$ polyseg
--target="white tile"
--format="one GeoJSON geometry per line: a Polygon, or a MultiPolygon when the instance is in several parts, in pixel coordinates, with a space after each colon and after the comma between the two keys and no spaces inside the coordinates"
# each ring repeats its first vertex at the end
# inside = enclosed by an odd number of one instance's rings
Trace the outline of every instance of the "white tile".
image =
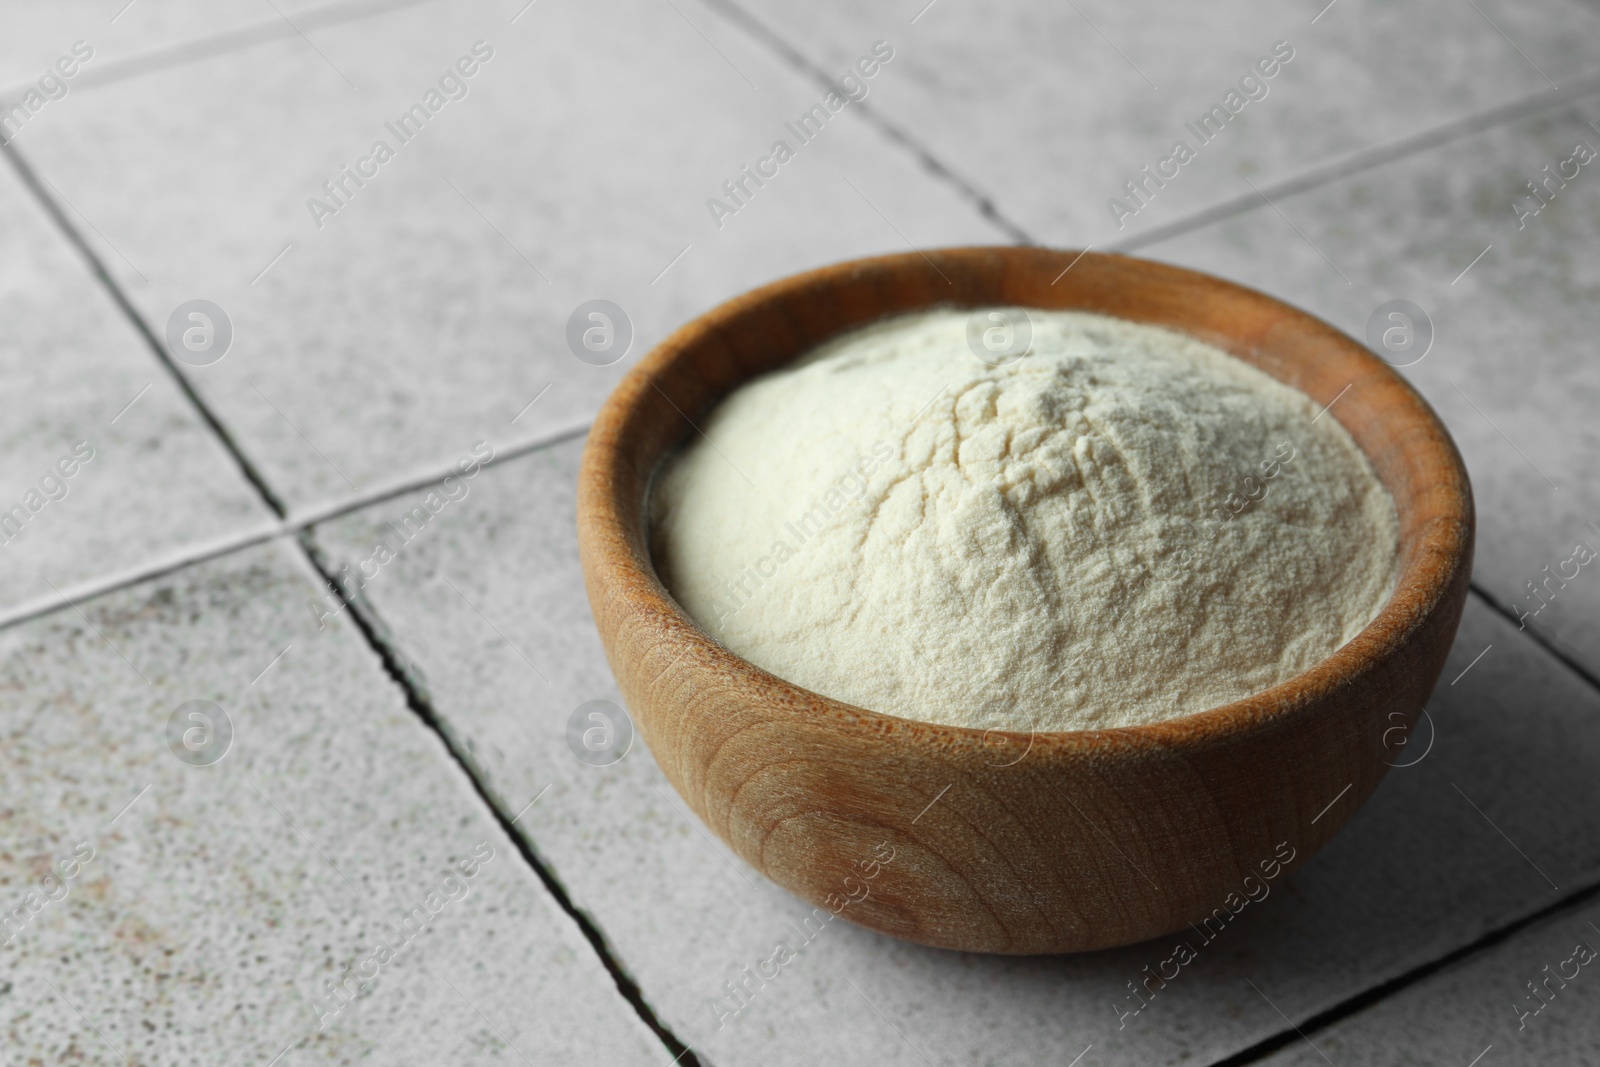
{"type": "Polygon", "coordinates": [[[1364,1011],[1295,1040],[1261,1063],[1284,1067],[1291,1064],[1358,1063],[1380,1067],[1432,1063],[1487,1066],[1509,1063],[1591,1064],[1600,1058],[1600,1034],[1594,1025],[1600,1009],[1600,908],[1590,901],[1582,906],[1564,909],[1480,953],[1476,953],[1364,1011]]]}
{"type": "MultiPolygon", "coordinates": [[[[1084,956],[1025,959],[963,955],[900,943],[835,921],[723,1028],[708,1003],[794,931],[809,909],[735,859],[683,807],[641,745],[609,768],[580,765],[564,741],[568,718],[587,699],[618,699],[583,596],[573,522],[576,440],[489,468],[402,546],[391,528],[417,501],[403,496],[317,528],[315,538],[332,555],[357,567],[381,538],[398,553],[363,590],[371,609],[508,814],[541,797],[517,823],[596,922],[674,1031],[715,1064],[1066,1062],[1092,1042],[1096,1063],[1200,1063],[1234,1052],[1285,1028],[1245,982],[1254,980],[1296,1018],[1320,1011],[1551,902],[1600,871],[1600,698],[1474,600],[1431,710],[1437,739],[1420,763],[1393,771],[1375,797],[1325,852],[1243,916],[1143,1012],[1119,1028],[1119,1006],[1129,1006],[1127,985],[1173,953],[1165,941],[1084,956]]],[[[959,786],[944,803],[960,805],[959,786]]]]}
{"type": "Polygon", "coordinates": [[[743,0],[742,5],[830,73],[844,72],[877,38],[892,42],[898,55],[867,102],[991,198],[1000,211],[1039,241],[1079,247],[1132,237],[1216,204],[1252,194],[1251,186],[1295,176],[1321,165],[1550,88],[1600,70],[1600,10],[1568,0],[1390,3],[1385,0],[1306,0],[1288,5],[1264,0],[1151,7],[1084,0],[1061,4],[980,4],[902,0],[864,4],[842,0],[803,6],[776,0],[743,0]],[[1209,143],[1185,129],[1225,97],[1278,40],[1286,42],[1294,57],[1269,80],[1231,103],[1239,112],[1209,143]],[[1126,201],[1133,217],[1117,217],[1108,204],[1147,165],[1155,169],[1181,139],[1196,153],[1190,162],[1166,166],[1175,176],[1144,199],[1126,201]]]}
{"type": "Polygon", "coordinates": [[[0,632],[5,807],[0,812],[0,906],[7,916],[0,1018],[8,1063],[216,1063],[345,1064],[665,1063],[670,1057],[627,1004],[574,922],[555,904],[432,732],[422,725],[349,620],[335,618],[319,633],[308,603],[319,590],[293,543],[278,542],[229,556],[0,632]],[[192,700],[213,702],[212,723],[231,723],[232,741],[223,752],[221,728],[170,748],[168,718],[192,700]],[[349,1005],[314,1007],[349,966],[367,980],[349,1005]],[[372,956],[383,941],[395,955],[372,956]]]}
{"type": "Polygon", "coordinates": [[[1521,220],[1512,207],[1520,192],[1525,210],[1533,204],[1525,183],[1570,157],[1579,141],[1600,152],[1600,97],[1594,96],[1277,202],[1278,212],[1264,207],[1145,250],[1147,254],[1242,281],[1309,310],[1362,339],[1375,311],[1392,299],[1411,299],[1431,317],[1436,339],[1423,359],[1402,370],[1439,412],[1465,455],[1477,502],[1478,532],[1475,579],[1505,605],[1532,613],[1525,623],[1553,636],[1593,671],[1600,674],[1600,567],[1568,563],[1579,543],[1600,554],[1600,491],[1592,471],[1600,433],[1592,414],[1600,405],[1600,365],[1594,357],[1594,339],[1600,328],[1600,156],[1584,167],[1537,215],[1521,220]],[[1527,586],[1545,581],[1552,574],[1548,607],[1527,586]]]}
{"type": "Polygon", "coordinates": [[[584,425],[621,374],[659,338],[697,313],[762,281],[853,255],[1003,238],[955,192],[846,110],[803,146],[783,126],[823,94],[698,5],[535,5],[481,2],[416,7],[311,33],[320,56],[298,39],[267,44],[83,92],[80,107],[27,141],[27,153],[94,225],[90,238],[157,331],[180,301],[204,296],[225,308],[235,328],[232,348],[220,363],[192,370],[192,379],[293,509],[302,510],[450,463],[480,438],[504,446],[584,425]],[[609,368],[581,363],[567,347],[566,323],[580,303],[602,297],[625,307],[636,335],[625,359],[609,368]],[[493,51],[466,86],[407,144],[386,129],[480,39],[493,51]],[[706,202],[781,137],[794,142],[795,157],[719,229],[706,202]],[[397,151],[333,216],[314,218],[308,202],[343,164],[356,165],[378,138],[397,151]]]}
{"type": "Polygon", "coordinates": [[[59,596],[243,535],[269,527],[273,519],[236,465],[197,416],[173,380],[9,165],[0,161],[0,317],[5,325],[0,341],[0,406],[7,414],[0,436],[0,618],[60,603],[59,596]]]}
{"type": "Polygon", "coordinates": [[[283,36],[336,20],[358,17],[408,2],[404,0],[274,0],[270,5],[256,0],[57,0],[49,4],[10,5],[6,13],[6,34],[0,38],[0,101],[9,106],[23,98],[30,89],[39,91],[39,98],[27,102],[32,111],[22,128],[39,119],[58,115],[76,88],[146,63],[169,61],[194,49],[252,36],[283,36]]]}

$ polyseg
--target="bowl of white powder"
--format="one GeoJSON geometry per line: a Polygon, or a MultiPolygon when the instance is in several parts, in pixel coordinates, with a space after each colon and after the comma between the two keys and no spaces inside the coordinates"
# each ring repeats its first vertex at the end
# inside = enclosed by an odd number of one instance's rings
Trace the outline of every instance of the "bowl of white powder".
{"type": "Polygon", "coordinates": [[[1126,257],[987,247],[861,260],[787,279],[722,306],[678,331],[638,365],[610,398],[588,439],[579,497],[580,544],[596,621],[623,694],[663,771],[700,816],[752,865],[817,906],[819,923],[837,916],[927,945],[1015,953],[1075,951],[1128,943],[1189,926],[1218,929],[1263,887],[1314,853],[1374,790],[1441,671],[1466,593],[1474,525],[1470,489],[1455,446],[1424,401],[1388,366],[1329,325],[1266,296],[1204,275],[1126,257]]]}

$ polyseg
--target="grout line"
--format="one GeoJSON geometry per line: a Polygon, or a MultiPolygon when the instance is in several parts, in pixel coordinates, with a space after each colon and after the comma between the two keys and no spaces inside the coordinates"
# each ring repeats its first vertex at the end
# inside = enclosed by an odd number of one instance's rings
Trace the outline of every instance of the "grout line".
{"type": "MultiPolygon", "coordinates": [[[[310,511],[184,549],[166,557],[64,589],[74,600],[88,601],[183,569],[287,536],[296,535],[312,527],[436,483],[456,469],[453,464],[428,475],[420,476],[352,495],[310,511]]],[[[587,423],[499,450],[494,457],[481,465],[485,469],[507,463],[587,433],[587,423]]],[[[42,597],[0,612],[0,630],[56,612],[61,607],[58,598],[42,597]]]]}
{"type": "Polygon", "coordinates": [[[117,306],[171,376],[181,392],[189,399],[199,417],[213,433],[247,480],[278,518],[282,519],[286,514],[284,505],[245,454],[230,432],[201,400],[196,391],[106,269],[103,262],[67,218],[53,198],[46,192],[32,167],[10,143],[0,144],[0,155],[4,155],[24,184],[35,196],[47,214],[87,262],[91,272],[101,283],[117,306]]]}
{"type": "MultiPolygon", "coordinates": [[[[494,801],[464,753],[424,695],[416,677],[403,666],[397,653],[380,635],[378,621],[363,601],[346,593],[333,576],[333,569],[316,545],[309,526],[311,518],[295,531],[297,543],[310,565],[350,612],[351,619],[418,719],[437,736],[488,811],[564,913],[575,923],[624,999],[661,1042],[689,1067],[701,1067],[701,1061],[658,1017],[644,999],[639,985],[623,968],[593,920],[580,909],[549,866],[536,854],[530,841],[519,834],[494,801]]],[[[171,374],[206,425],[213,430],[256,490],[281,521],[277,531],[259,536],[261,540],[290,533],[293,523],[288,519],[283,505],[228,432],[192,388],[156,340],[146,323],[80,236],[43,192],[29,167],[9,145],[0,145],[0,153],[6,156],[73,245],[84,255],[93,273],[171,374]]],[[[549,441],[513,450],[495,458],[503,460],[541,447],[549,441]]]]}
{"type": "MultiPolygon", "coordinates": [[[[1482,935],[1477,939],[1342,1001],[1306,1019],[1300,1027],[1311,1034],[1325,1030],[1452,965],[1504,942],[1524,929],[1564,911],[1577,908],[1600,896],[1600,881],[1596,881],[1506,925],[1482,935]]],[[[1210,1067],[1240,1067],[1263,1060],[1292,1043],[1299,1034],[1293,1030],[1281,1031],[1214,1063],[1210,1067]]],[[[1593,689],[1600,690],[1600,680],[1532,626],[1523,631],[1537,644],[1593,689]]],[[[1474,581],[1468,589],[1491,609],[1511,622],[1517,622],[1515,615],[1474,581]]]]}
{"type": "MultiPolygon", "coordinates": [[[[700,1062],[644,1002],[639,986],[618,964],[597,925],[575,904],[563,884],[507,820],[412,679],[380,637],[364,603],[341,590],[311,539],[311,526],[433,482],[433,477],[360,495],[290,522],[283,504],[175,365],[94,253],[43,189],[32,169],[9,144],[0,144],[1,151],[139,332],[280,522],[278,529],[247,534],[210,546],[194,555],[121,578],[102,592],[292,533],[318,573],[351,609],[352,619],[416,715],[437,734],[497,823],[563,910],[575,921],[624,997],[658,1038],[688,1064],[700,1062]]],[[[1401,140],[1361,151],[1268,186],[1276,196],[1291,195],[1580,98],[1600,87],[1600,73],[1569,82],[1566,88],[1543,93],[1458,119],[1401,140]]],[[[1600,895],[1597,882],[1452,951],[1345,1000],[1307,1019],[1302,1028],[1313,1033],[1324,1029],[1464,959],[1491,948],[1541,920],[1600,895]]],[[[81,86],[105,83],[289,35],[267,22],[136,56],[94,72],[81,86]]],[[[1036,242],[1019,226],[1000,213],[993,200],[942,163],[915,139],[862,101],[855,105],[865,120],[918,157],[923,166],[976,205],[981,215],[1026,245],[1036,242]]],[[[1124,253],[1183,234],[1254,208],[1257,196],[1244,195],[1110,246],[1124,253]]],[[[730,0],[704,1],[815,81],[832,88],[827,73],[730,0]]],[[[327,8],[314,27],[355,20],[431,0],[389,0],[384,3],[327,8]]],[[[1291,1028],[1216,1062],[1215,1067],[1255,1062],[1292,1042],[1298,1031],[1291,1028]]],[[[1600,680],[1532,626],[1525,631],[1538,644],[1597,691],[1600,680]]],[[[507,461],[587,431],[585,426],[505,451],[485,466],[507,461]]],[[[1493,610],[1515,623],[1515,615],[1475,583],[1469,588],[1493,610]]],[[[24,616],[0,620],[0,628],[55,609],[43,606],[24,616]]]]}
{"type": "MultiPolygon", "coordinates": [[[[1263,186],[1261,191],[1275,198],[1287,197],[1573,101],[1600,90],[1600,71],[1568,81],[1565,87],[1545,91],[1445,122],[1439,126],[1339,157],[1301,173],[1263,186]]],[[[931,174],[944,180],[975,205],[981,215],[1009,234],[1018,244],[1040,244],[1022,226],[1003,214],[995,199],[943,163],[913,135],[863,100],[853,104],[865,121],[917,157],[931,174]]],[[[1107,252],[1130,253],[1257,208],[1260,197],[1253,191],[1103,246],[1107,252]]],[[[822,87],[835,88],[831,78],[824,69],[732,0],[702,0],[822,87]]]]}
{"type": "Polygon", "coordinates": [[[640,986],[622,966],[593,919],[576,905],[566,887],[556,876],[552,866],[537,854],[530,839],[518,831],[489,792],[461,746],[447,729],[411,671],[401,661],[402,656],[379,635],[384,628],[365,599],[347,594],[332,577],[333,569],[307,529],[298,536],[299,543],[309,561],[331,589],[350,610],[351,619],[405,699],[407,706],[438,738],[493,819],[565,914],[575,923],[611,977],[619,993],[663,1044],[684,1064],[701,1067],[701,1062],[656,1014],[644,999],[640,986]]]}
{"type": "MultiPolygon", "coordinates": [[[[207,59],[258,45],[296,37],[299,33],[280,19],[264,20],[260,22],[137,53],[96,68],[84,68],[74,80],[74,88],[89,88],[207,59]]],[[[375,17],[424,3],[433,3],[439,0],[367,0],[363,2],[331,3],[304,13],[295,12],[302,28],[314,30],[375,17]]],[[[9,99],[26,91],[33,83],[22,83],[0,89],[0,98],[9,99]]]]}
{"type": "MultiPolygon", "coordinates": [[[[291,515],[285,522],[294,532],[341,517],[354,511],[395,498],[437,483],[458,469],[451,463],[426,474],[413,476],[393,482],[291,515]]],[[[493,458],[480,464],[481,469],[487,469],[511,462],[538,451],[582,436],[588,432],[589,423],[577,425],[528,439],[504,449],[497,449],[493,458]]]]}
{"type": "MultiPolygon", "coordinates": [[[[87,602],[168,574],[282,537],[288,531],[277,525],[258,528],[186,549],[173,555],[101,578],[64,589],[63,594],[79,602],[87,602]]],[[[21,604],[0,615],[0,631],[62,610],[61,599],[46,596],[21,604]]]]}
{"type": "MultiPolygon", "coordinates": [[[[1519,632],[1525,634],[1545,651],[1593,689],[1600,692],[1600,677],[1586,667],[1534,624],[1519,625],[1519,632]]],[[[1470,592],[1478,597],[1485,605],[1511,623],[1519,624],[1516,613],[1475,581],[1469,583],[1470,592]]]]}
{"type": "MultiPolygon", "coordinates": [[[[851,108],[886,137],[912,154],[928,172],[952,186],[961,196],[971,202],[982,216],[1010,236],[1015,243],[1026,245],[1039,244],[1022,227],[1001,213],[993,198],[946,165],[906,130],[890,120],[864,100],[852,102],[851,108]]],[[[782,60],[820,86],[830,89],[837,88],[831,76],[820,66],[770,28],[732,0],[703,0],[704,4],[744,31],[749,36],[772,51],[782,60]]]]}
{"type": "MultiPolygon", "coordinates": [[[[1267,184],[1263,189],[1275,198],[1288,197],[1493,128],[1553,108],[1565,105],[1600,90],[1600,71],[1570,81],[1564,89],[1542,91],[1518,100],[1454,119],[1427,130],[1328,161],[1300,174],[1267,184]]],[[[1105,246],[1111,250],[1126,253],[1174,238],[1234,216],[1243,214],[1259,205],[1254,193],[1236,197],[1105,246]]]]}
{"type": "Polygon", "coordinates": [[[1600,896],[1600,881],[1596,881],[1521,918],[1480,936],[1474,940],[1430,961],[1423,963],[1302,1020],[1298,1029],[1281,1030],[1224,1058],[1210,1062],[1210,1067],[1238,1067],[1263,1061],[1301,1037],[1300,1029],[1311,1035],[1327,1030],[1336,1024],[1456,964],[1488,951],[1530,927],[1565,912],[1582,907],[1600,896]]]}
{"type": "Polygon", "coordinates": [[[1252,980],[1246,977],[1245,981],[1284,1021],[1294,1028],[1296,1033],[1331,1067],[1333,1067],[1332,1062],[1322,1050],[1316,1046],[1304,1032],[1290,1020],[1288,1016],[1273,1002],[1266,995],[1252,980]]]}

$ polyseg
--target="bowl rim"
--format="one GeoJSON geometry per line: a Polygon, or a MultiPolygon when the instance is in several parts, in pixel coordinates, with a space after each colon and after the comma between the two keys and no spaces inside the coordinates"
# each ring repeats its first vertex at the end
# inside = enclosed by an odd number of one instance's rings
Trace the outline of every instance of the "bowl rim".
{"type": "MultiPolygon", "coordinates": [[[[1352,337],[1311,313],[1261,291],[1203,272],[1124,254],[1020,245],[946,247],[850,259],[786,276],[728,299],[679,326],[633,366],[610,394],[590,428],[582,458],[578,520],[592,596],[595,569],[622,567],[605,578],[628,578],[629,595],[663,625],[663,630],[699,653],[693,660],[732,676],[741,671],[759,681],[763,689],[785,691],[819,723],[826,720],[950,751],[1028,742],[1027,754],[1075,755],[1091,749],[1105,755],[1213,744],[1284,722],[1395,659],[1445,602],[1470,565],[1476,523],[1471,488],[1458,448],[1434,410],[1409,382],[1352,337]],[[1261,304],[1336,346],[1408,403],[1403,413],[1427,430],[1412,466],[1436,465],[1446,506],[1407,541],[1402,526],[1399,550],[1400,571],[1382,608],[1361,631],[1324,658],[1282,682],[1227,703],[1149,723],[1064,730],[977,728],[920,720],[850,704],[772,674],[722,644],[678,603],[657,574],[648,544],[648,498],[668,450],[657,457],[642,480],[641,530],[629,530],[607,491],[626,461],[619,442],[642,397],[660,389],[663,380],[725,326],[760,305],[839,283],[844,273],[863,270],[936,269],[938,259],[993,256],[1004,271],[1049,266],[1114,265],[1202,284],[1229,299],[1261,304]],[[587,527],[597,524],[607,544],[592,562],[587,527]]],[[[948,300],[891,310],[827,336],[835,337],[892,316],[936,307],[1037,306],[948,300]]],[[[1376,470],[1378,463],[1347,425],[1346,429],[1376,470]]],[[[1310,396],[1266,367],[1250,363],[1284,384],[1310,396]]],[[[1229,351],[1215,340],[1190,333],[1192,337],[1229,351]]],[[[1126,318],[1084,306],[1072,309],[1126,318]]],[[[1399,509],[1393,486],[1383,481],[1399,509]]],[[[757,377],[747,374],[731,388],[757,377]]],[[[1159,324],[1182,334],[1182,326],[1159,324]]],[[[800,348],[790,361],[812,349],[800,348]]]]}

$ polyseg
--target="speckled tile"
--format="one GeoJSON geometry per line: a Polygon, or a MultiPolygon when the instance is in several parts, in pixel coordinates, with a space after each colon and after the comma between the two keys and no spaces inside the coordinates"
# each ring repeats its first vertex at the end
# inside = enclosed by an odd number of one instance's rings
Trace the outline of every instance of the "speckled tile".
{"type": "Polygon", "coordinates": [[[1315,167],[1600,71],[1600,10],[1568,0],[1392,3],[1388,0],[1230,0],[1221,4],[1147,6],[1084,0],[1063,4],[882,0],[865,4],[843,0],[803,6],[780,0],[718,0],[754,16],[829,72],[844,71],[875,38],[893,41],[900,57],[868,102],[982,192],[1037,241],[1079,247],[1126,239],[1225,201],[1253,194],[1249,182],[1263,184],[1302,174],[1315,167]],[[1236,114],[1200,136],[1188,129],[1216,106],[1236,114]],[[1238,86],[1263,58],[1274,76],[1238,86]],[[1278,41],[1293,57],[1279,68],[1270,54],[1278,41]],[[1164,165],[1181,139],[1194,154],[1164,165]],[[1145,191],[1130,199],[1125,184],[1143,182],[1145,191]],[[1132,215],[1112,211],[1118,197],[1132,215]]]}
{"type": "Polygon", "coordinates": [[[0,435],[0,617],[60,602],[57,589],[64,593],[270,526],[273,517],[101,285],[6,162],[0,158],[0,317],[0,408],[7,413],[0,435]]]}
{"type": "Polygon", "coordinates": [[[320,631],[309,605],[320,596],[313,573],[291,543],[273,542],[0,631],[2,807],[0,811],[0,1057],[8,1064],[470,1064],[665,1063],[670,1057],[626,1003],[575,924],[551,899],[435,736],[416,718],[348,619],[331,618],[320,631]]]}
{"type": "MultiPolygon", "coordinates": [[[[1128,984],[1174,954],[1164,941],[1080,957],[1016,959],[919,949],[835,921],[764,985],[746,975],[795,934],[809,910],[736,860],[687,813],[641,744],[609,767],[580,764],[565,739],[569,721],[586,700],[618,700],[583,595],[573,516],[578,440],[497,465],[456,487],[451,501],[404,539],[394,531],[418,501],[405,495],[316,528],[314,537],[335,559],[373,576],[362,592],[375,618],[503,808],[523,830],[597,924],[674,1031],[719,1066],[856,1062],[922,1064],[1065,1064],[1092,1043],[1092,1063],[1206,1063],[1283,1030],[1286,1024],[1249,986],[1252,981],[1293,1018],[1306,1018],[1600,878],[1600,697],[1474,599],[1430,713],[1435,739],[1409,767],[1394,770],[1373,800],[1324,853],[1241,918],[1136,1016],[1128,984]],[[751,983],[750,1006],[734,1019],[714,1006],[739,979],[751,983]],[[381,567],[373,562],[380,539],[396,554],[381,567]]],[[[959,786],[941,803],[959,808],[959,786]]]]}
{"type": "Polygon", "coordinates": [[[83,92],[81,106],[28,141],[27,153],[94,226],[89,238],[158,332],[181,301],[203,297],[223,307],[233,326],[232,348],[220,362],[191,370],[194,383],[296,512],[445,467],[480,438],[502,447],[584,425],[624,370],[681,321],[764,280],[853,255],[932,244],[1003,240],[969,203],[845,109],[805,145],[783,126],[823,94],[697,4],[533,5],[479,2],[415,7],[310,34],[327,63],[298,40],[272,43],[83,92]],[[612,300],[631,321],[632,345],[583,362],[569,348],[568,325],[581,303],[612,300]],[[796,151],[733,217],[714,218],[706,202],[785,137],[796,151]],[[459,94],[403,144],[388,127],[447,75],[459,94]],[[308,204],[345,164],[373,171],[332,216],[308,204]],[[360,162],[379,138],[396,151],[387,163],[360,162]],[[458,61],[475,71],[469,79],[447,74],[458,61]]]}
{"type": "Polygon", "coordinates": [[[1532,216],[1533,195],[1525,184],[1564,165],[1578,143],[1600,152],[1600,95],[1302,193],[1276,204],[1300,232],[1274,210],[1261,208],[1145,250],[1146,254],[1233,278],[1290,300],[1363,339],[1370,319],[1390,300],[1410,299],[1431,318],[1432,348],[1413,363],[1418,349],[1392,357],[1445,420],[1466,458],[1479,509],[1475,580],[1532,626],[1561,643],[1594,673],[1600,673],[1600,572],[1581,561],[1600,552],[1600,485],[1593,476],[1593,457],[1600,446],[1600,365],[1593,354],[1600,325],[1600,160],[1565,166],[1576,173],[1563,189],[1551,180],[1549,204],[1532,216]]]}
{"type": "Polygon", "coordinates": [[[1600,908],[1592,900],[1584,906],[1565,909],[1369,1008],[1324,1030],[1314,1031],[1260,1062],[1273,1067],[1333,1063],[1392,1067],[1431,1064],[1492,1067],[1497,1064],[1590,1064],[1600,1061],[1600,1033],[1595,1026],[1600,1010],[1600,908]]]}

